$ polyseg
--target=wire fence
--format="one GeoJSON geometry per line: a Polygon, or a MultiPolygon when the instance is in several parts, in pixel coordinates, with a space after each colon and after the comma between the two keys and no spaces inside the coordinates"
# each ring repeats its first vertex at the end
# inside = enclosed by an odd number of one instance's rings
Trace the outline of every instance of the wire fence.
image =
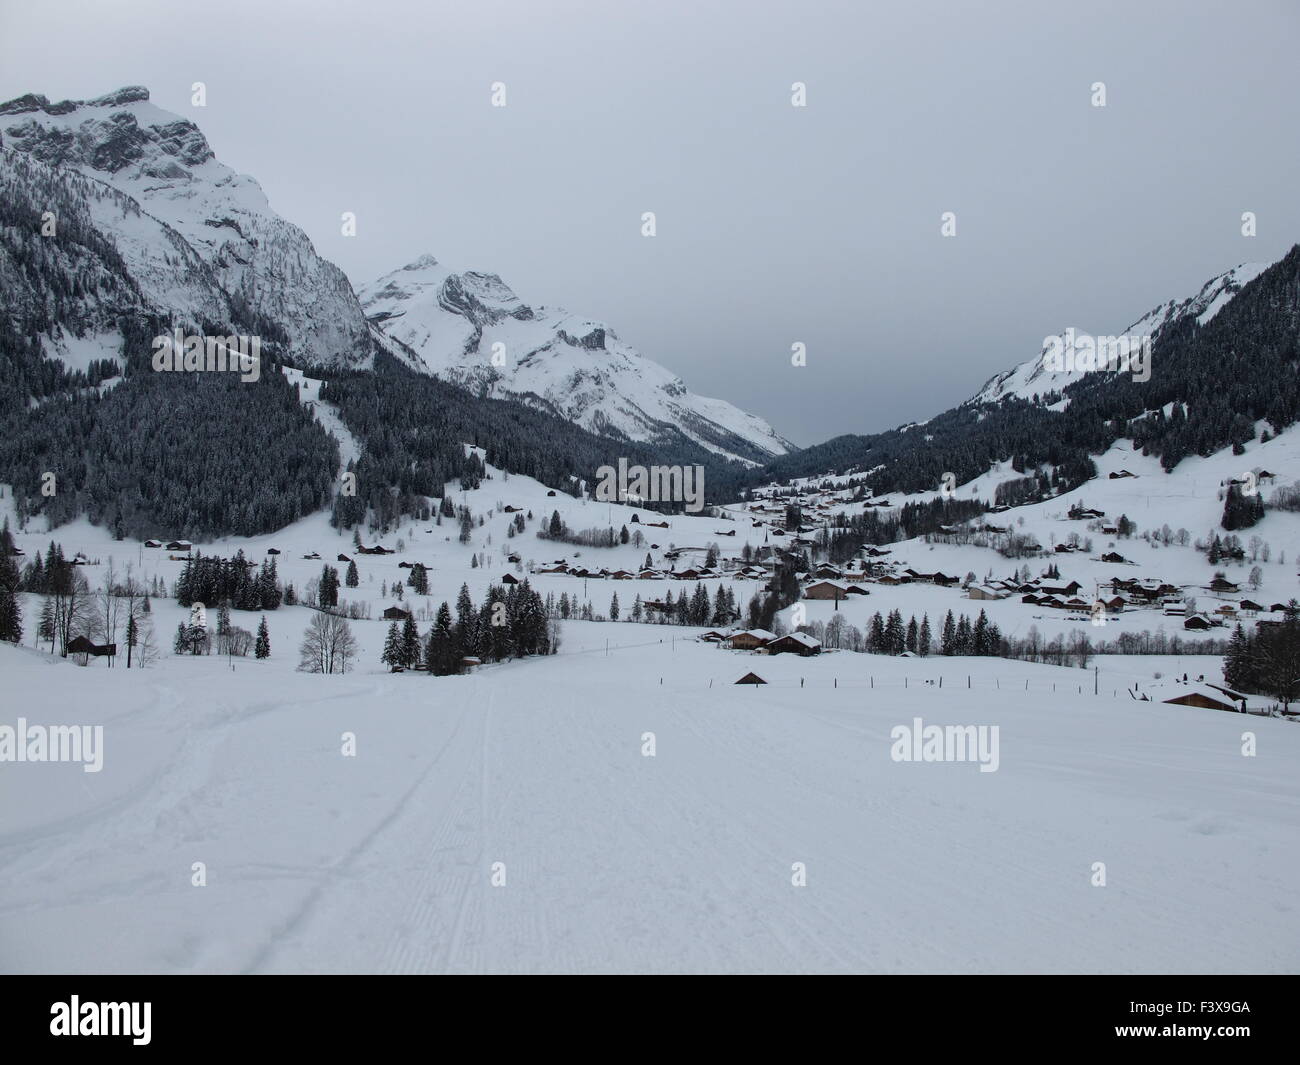
{"type": "MultiPolygon", "coordinates": [[[[878,676],[871,672],[831,676],[763,677],[761,683],[740,684],[741,679],[750,674],[761,676],[762,663],[773,661],[769,656],[737,654],[734,676],[691,678],[667,674],[659,675],[658,686],[681,691],[730,686],[818,691],[849,689],[862,691],[941,690],[987,691],[1039,695],[1089,695],[1119,699],[1161,702],[1159,687],[1140,682],[1130,687],[1105,682],[1096,668],[1078,670],[1079,679],[1054,679],[947,672],[926,676],[902,675],[878,676]]],[[[588,655],[609,656],[618,651],[659,646],[674,654],[678,640],[684,644],[697,645],[694,639],[670,636],[662,639],[620,644],[607,642],[602,645],[557,651],[558,655],[588,655]]],[[[1251,707],[1241,712],[1256,716],[1285,716],[1295,720],[1297,713],[1275,714],[1272,708],[1251,707]]],[[[937,656],[929,660],[937,664],[943,660],[937,656]]],[[[1199,677],[1194,683],[1205,683],[1199,677]]]]}

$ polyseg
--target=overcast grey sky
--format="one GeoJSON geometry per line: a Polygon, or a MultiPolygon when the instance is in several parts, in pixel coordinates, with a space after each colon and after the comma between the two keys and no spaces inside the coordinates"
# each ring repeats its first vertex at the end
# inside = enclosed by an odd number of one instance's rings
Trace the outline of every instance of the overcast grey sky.
{"type": "Polygon", "coordinates": [[[1300,5],[1296,0],[1080,4],[657,0],[609,3],[538,0],[448,2],[85,2],[0,0],[0,100],[35,91],[56,99],[93,97],[130,83],[148,85],[155,103],[197,121],[222,161],[258,179],[274,205],[359,285],[428,251],[453,267],[497,272],[526,302],[555,304],[608,321],[623,338],[682,376],[693,391],[723,397],[759,414],[800,445],[926,417],[969,397],[991,374],[1037,354],[1044,336],[1070,325],[1097,333],[1117,331],[1166,298],[1193,294],[1207,278],[1241,261],[1274,261],[1300,238],[1300,5]],[[357,212],[358,236],[340,235],[340,212],[357,212]],[[1241,212],[1257,212],[1258,237],[1241,236],[1241,212]],[[205,81],[209,106],[190,106],[190,84],[205,81]],[[656,212],[658,236],[640,236],[643,211],[656,212]],[[942,212],[956,212],[957,236],[940,237],[942,212]],[[490,84],[506,83],[507,107],[491,107],[490,84]],[[793,82],[807,83],[807,108],[791,107],[793,82]],[[807,344],[807,366],[790,366],[794,342],[807,344]],[[1093,108],[1091,85],[1105,82],[1107,107],[1093,108]]]}

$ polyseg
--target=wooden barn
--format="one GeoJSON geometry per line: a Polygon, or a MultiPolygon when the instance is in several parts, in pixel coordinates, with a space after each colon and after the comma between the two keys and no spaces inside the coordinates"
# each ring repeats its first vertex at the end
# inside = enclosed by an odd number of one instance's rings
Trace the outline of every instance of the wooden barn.
{"type": "Polygon", "coordinates": [[[806,657],[816,655],[822,651],[820,641],[805,633],[795,631],[770,641],[762,649],[766,654],[776,654],[791,653],[806,657]]]}
{"type": "Polygon", "coordinates": [[[834,580],[818,580],[808,585],[804,591],[804,598],[811,600],[830,600],[837,601],[847,598],[848,590],[846,586],[834,580]]]}
{"type": "Polygon", "coordinates": [[[1225,691],[1214,689],[1207,687],[1192,687],[1174,696],[1160,700],[1164,703],[1230,712],[1244,712],[1245,708],[1244,696],[1239,703],[1233,700],[1232,696],[1225,691]]]}
{"type": "Polygon", "coordinates": [[[755,630],[746,630],[732,634],[726,641],[733,650],[756,650],[763,647],[776,638],[775,634],[765,630],[757,629],[755,630]]]}
{"type": "Polygon", "coordinates": [[[79,635],[70,640],[67,645],[68,654],[80,654],[101,657],[114,657],[117,652],[116,644],[97,645],[83,635],[79,635]]]}

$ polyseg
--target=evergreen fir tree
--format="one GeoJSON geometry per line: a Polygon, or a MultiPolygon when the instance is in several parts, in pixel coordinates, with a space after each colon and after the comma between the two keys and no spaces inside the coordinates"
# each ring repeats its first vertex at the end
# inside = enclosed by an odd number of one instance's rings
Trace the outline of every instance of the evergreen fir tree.
{"type": "Polygon", "coordinates": [[[404,657],[396,621],[390,623],[380,661],[390,667],[403,665],[404,657]]]}
{"type": "Polygon", "coordinates": [[[950,609],[946,614],[941,633],[941,654],[946,656],[957,655],[956,625],[953,613],[950,609]]]}
{"type": "Polygon", "coordinates": [[[881,614],[878,610],[871,619],[868,632],[868,648],[872,653],[881,654],[888,653],[885,635],[885,625],[881,614]]]}
{"type": "Polygon", "coordinates": [[[50,598],[46,597],[43,602],[37,630],[37,641],[49,640],[51,647],[51,653],[53,653],[57,631],[54,605],[50,598]]]}
{"type": "Polygon", "coordinates": [[[452,627],[451,612],[449,605],[444,601],[439,608],[426,645],[426,662],[429,673],[433,675],[444,676],[457,672],[459,664],[455,656],[452,627]]]}
{"type": "Polygon", "coordinates": [[[1225,654],[1223,672],[1225,684],[1229,687],[1239,691],[1253,691],[1254,672],[1250,658],[1250,648],[1242,625],[1238,623],[1231,637],[1225,654]]]}
{"type": "Polygon", "coordinates": [[[954,653],[960,656],[965,656],[973,654],[973,644],[972,627],[968,617],[963,614],[957,622],[955,645],[956,649],[954,653]]]}
{"type": "Polygon", "coordinates": [[[411,586],[414,592],[419,595],[429,595],[429,589],[426,567],[421,563],[414,563],[410,569],[407,583],[411,586]]]}
{"type": "Polygon", "coordinates": [[[332,608],[337,606],[338,600],[339,576],[336,568],[327,564],[323,568],[318,588],[318,601],[320,606],[326,608],[332,608]]]}
{"type": "Polygon", "coordinates": [[[16,593],[0,584],[0,640],[17,644],[21,642],[22,636],[22,618],[16,593]]]}
{"type": "Polygon", "coordinates": [[[408,614],[403,624],[400,646],[401,663],[405,668],[412,669],[420,663],[420,640],[418,631],[412,615],[408,614]]]}

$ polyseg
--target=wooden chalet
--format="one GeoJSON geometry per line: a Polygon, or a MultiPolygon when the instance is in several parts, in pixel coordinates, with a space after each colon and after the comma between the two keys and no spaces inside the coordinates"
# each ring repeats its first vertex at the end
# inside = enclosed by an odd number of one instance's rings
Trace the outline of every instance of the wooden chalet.
{"type": "Polygon", "coordinates": [[[1242,696],[1240,702],[1236,702],[1224,691],[1206,685],[1189,687],[1185,690],[1171,697],[1162,699],[1162,703],[1240,713],[1245,711],[1245,700],[1242,696]]]}
{"type": "Polygon", "coordinates": [[[835,580],[819,580],[810,584],[805,588],[803,598],[811,600],[827,600],[838,601],[847,598],[848,594],[847,586],[835,580]]]}
{"type": "Polygon", "coordinates": [[[96,645],[84,635],[79,635],[70,640],[67,645],[67,651],[71,654],[80,654],[98,657],[114,657],[117,653],[117,644],[96,645]]]}
{"type": "Polygon", "coordinates": [[[733,650],[758,650],[777,638],[775,634],[765,630],[757,629],[755,630],[745,630],[734,633],[727,637],[726,641],[733,650]]]}
{"type": "Polygon", "coordinates": [[[796,631],[769,641],[762,649],[766,654],[774,654],[791,653],[806,657],[816,655],[822,651],[820,641],[805,633],[796,631]]]}

